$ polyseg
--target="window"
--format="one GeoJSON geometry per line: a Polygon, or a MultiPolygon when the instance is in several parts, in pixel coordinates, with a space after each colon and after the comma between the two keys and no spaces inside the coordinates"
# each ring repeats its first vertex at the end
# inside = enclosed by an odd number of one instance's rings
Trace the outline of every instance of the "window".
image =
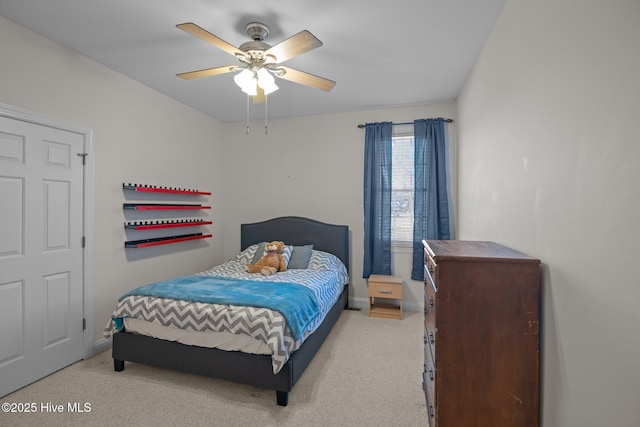
{"type": "Polygon", "coordinates": [[[392,137],[392,185],[391,208],[391,239],[393,243],[411,244],[413,239],[414,203],[414,136],[405,134],[392,137]]]}

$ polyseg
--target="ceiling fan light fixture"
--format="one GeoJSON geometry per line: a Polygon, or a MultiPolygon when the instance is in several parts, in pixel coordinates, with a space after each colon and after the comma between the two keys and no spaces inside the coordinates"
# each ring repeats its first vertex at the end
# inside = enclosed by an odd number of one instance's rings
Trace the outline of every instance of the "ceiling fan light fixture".
{"type": "Polygon", "coordinates": [[[255,96],[257,93],[257,84],[253,71],[246,69],[239,73],[234,76],[234,80],[236,84],[240,87],[242,91],[251,96],[255,96]]]}
{"type": "Polygon", "coordinates": [[[273,75],[264,68],[260,68],[257,72],[258,85],[264,92],[266,96],[273,92],[279,89],[275,82],[273,75]]]}

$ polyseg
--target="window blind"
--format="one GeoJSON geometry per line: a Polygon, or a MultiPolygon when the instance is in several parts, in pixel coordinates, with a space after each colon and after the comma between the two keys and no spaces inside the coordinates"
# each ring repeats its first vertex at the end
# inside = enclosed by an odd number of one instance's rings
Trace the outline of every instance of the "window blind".
{"type": "Polygon", "coordinates": [[[391,210],[392,208],[391,237],[392,241],[399,243],[411,243],[413,239],[414,199],[414,140],[413,135],[404,135],[400,136],[393,136],[392,141],[392,187],[391,210]]]}

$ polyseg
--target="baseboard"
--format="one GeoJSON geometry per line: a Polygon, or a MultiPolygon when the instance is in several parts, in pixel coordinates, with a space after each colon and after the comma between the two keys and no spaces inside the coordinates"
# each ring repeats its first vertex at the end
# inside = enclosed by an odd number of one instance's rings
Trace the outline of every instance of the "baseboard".
{"type": "Polygon", "coordinates": [[[424,307],[423,303],[409,302],[404,301],[406,302],[403,302],[403,308],[405,311],[418,312],[422,312],[424,311],[424,307]]]}
{"type": "MultiPolygon", "coordinates": [[[[368,310],[369,306],[369,302],[368,298],[354,297],[349,299],[349,308],[364,310],[368,310]]],[[[422,303],[419,303],[407,301],[403,301],[403,310],[406,311],[416,312],[420,312],[424,311],[424,307],[422,303]]]]}
{"type": "Polygon", "coordinates": [[[368,309],[368,298],[364,298],[352,297],[354,298],[349,298],[349,307],[355,309],[368,309]]]}
{"type": "Polygon", "coordinates": [[[104,338],[94,342],[90,354],[85,357],[85,359],[86,359],[110,349],[112,346],[112,339],[111,337],[109,338],[104,338]]]}

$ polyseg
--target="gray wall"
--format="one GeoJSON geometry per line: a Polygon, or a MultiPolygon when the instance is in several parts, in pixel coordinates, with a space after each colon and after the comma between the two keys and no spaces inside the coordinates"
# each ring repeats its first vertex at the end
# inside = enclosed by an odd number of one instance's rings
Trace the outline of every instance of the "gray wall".
{"type": "Polygon", "coordinates": [[[459,147],[459,238],[495,240],[540,258],[543,263],[543,425],[550,427],[605,426],[640,426],[640,340],[638,336],[640,290],[637,265],[640,209],[638,160],[640,156],[640,49],[640,1],[555,0],[537,1],[508,0],[458,101],[459,147]]]}

